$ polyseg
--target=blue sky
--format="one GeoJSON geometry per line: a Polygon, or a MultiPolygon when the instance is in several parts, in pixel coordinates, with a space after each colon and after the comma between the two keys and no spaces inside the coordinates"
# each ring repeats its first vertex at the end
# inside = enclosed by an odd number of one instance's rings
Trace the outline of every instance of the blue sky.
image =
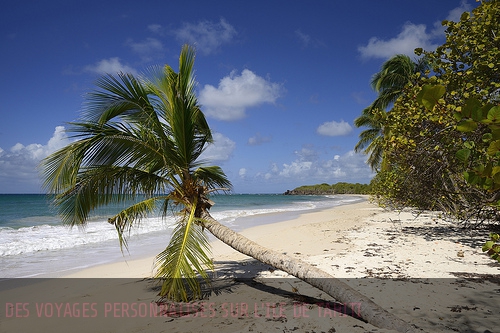
{"type": "Polygon", "coordinates": [[[181,46],[185,43],[195,44],[197,51],[195,66],[199,98],[216,140],[204,155],[222,167],[233,183],[235,193],[279,193],[306,184],[346,182],[368,183],[373,176],[364,154],[354,154],[353,149],[362,130],[353,126],[353,121],[376,96],[369,84],[372,75],[379,70],[382,63],[395,54],[404,53],[414,57],[413,50],[419,46],[431,51],[444,42],[444,31],[440,23],[444,19],[458,20],[461,13],[478,6],[475,0],[417,1],[386,0],[334,1],[233,1],[64,1],[11,1],[0,13],[0,150],[0,193],[42,193],[36,167],[41,159],[69,142],[64,130],[66,123],[77,119],[86,93],[92,90],[96,78],[103,73],[129,72],[141,73],[151,66],[168,64],[177,69],[181,46]]]}

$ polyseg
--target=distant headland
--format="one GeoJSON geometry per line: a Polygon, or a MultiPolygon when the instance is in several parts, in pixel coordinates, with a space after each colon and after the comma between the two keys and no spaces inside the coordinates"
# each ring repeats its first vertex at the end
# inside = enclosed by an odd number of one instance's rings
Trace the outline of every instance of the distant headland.
{"type": "Polygon", "coordinates": [[[314,185],[306,185],[298,187],[292,190],[287,190],[283,195],[320,195],[343,194],[370,194],[371,190],[371,185],[367,184],[353,183],[340,182],[338,183],[329,185],[325,183],[314,185]]]}

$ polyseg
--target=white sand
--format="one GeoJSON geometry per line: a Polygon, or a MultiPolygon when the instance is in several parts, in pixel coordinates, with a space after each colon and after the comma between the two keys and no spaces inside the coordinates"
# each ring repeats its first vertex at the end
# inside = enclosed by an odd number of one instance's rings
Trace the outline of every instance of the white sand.
{"type": "MultiPolygon", "coordinates": [[[[306,214],[292,220],[245,229],[242,234],[262,245],[312,263],[354,287],[394,314],[430,332],[500,332],[497,320],[500,304],[500,266],[482,253],[480,248],[488,233],[484,231],[470,233],[455,228],[436,214],[423,214],[417,217],[409,212],[386,212],[372,204],[364,202],[306,214]]],[[[344,309],[334,313],[320,304],[332,300],[328,295],[280,271],[256,261],[235,251],[219,241],[214,241],[212,251],[216,266],[217,289],[204,300],[210,311],[182,317],[167,316],[139,318],[127,315],[122,306],[137,302],[150,303],[156,296],[149,282],[140,280],[152,275],[153,257],[93,267],[65,276],[69,278],[133,278],[120,280],[56,279],[2,292],[2,303],[27,303],[26,309],[34,308],[27,317],[8,316],[13,310],[6,305],[0,320],[0,332],[26,331],[117,332],[191,332],[199,330],[213,332],[385,332],[350,316],[341,315],[344,309]],[[89,299],[95,306],[95,318],[36,318],[36,299],[67,304],[82,303],[89,299]],[[106,303],[121,304],[116,311],[107,311],[108,317],[104,317],[106,303]],[[238,280],[242,278],[253,278],[253,280],[238,280]]]]}

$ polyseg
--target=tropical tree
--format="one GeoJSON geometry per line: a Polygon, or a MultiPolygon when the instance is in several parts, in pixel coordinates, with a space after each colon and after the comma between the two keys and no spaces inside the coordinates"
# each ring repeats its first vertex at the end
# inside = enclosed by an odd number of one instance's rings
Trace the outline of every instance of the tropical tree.
{"type": "Polygon", "coordinates": [[[151,78],[137,78],[129,74],[109,75],[97,81],[98,90],[90,94],[81,121],[71,123],[70,130],[78,140],[47,157],[41,164],[47,190],[55,195],[55,201],[64,222],[72,226],[85,224],[91,211],[100,206],[113,202],[137,201],[108,220],[116,227],[121,245],[126,244],[125,232],[158,207],[164,216],[172,206],[177,207],[178,223],[166,248],[156,258],[156,277],[163,281],[161,295],[173,300],[183,301],[200,296],[199,278],[209,280],[206,270],[214,267],[209,254],[209,245],[205,230],[238,251],[297,277],[322,290],[347,305],[363,303],[359,313],[362,318],[375,326],[407,332],[413,331],[413,327],[381,308],[368,298],[332,276],[305,262],[263,247],[240,235],[216,221],[209,213],[212,203],[208,197],[212,191],[229,190],[231,185],[224,173],[218,166],[205,166],[199,158],[206,147],[212,140],[211,132],[197,101],[193,68],[195,55],[193,47],[185,46],[181,50],[178,73],[169,66],[153,69],[151,78]]]}
{"type": "Polygon", "coordinates": [[[422,53],[431,65],[431,72],[405,88],[405,92],[394,104],[385,122],[385,129],[390,133],[385,141],[384,152],[387,162],[398,174],[380,173],[375,177],[377,193],[382,197],[403,206],[440,210],[463,222],[467,225],[500,220],[500,131],[500,106],[500,41],[499,37],[500,23],[500,0],[484,1],[471,12],[464,12],[458,22],[444,21],[446,41],[434,51],[416,50],[417,55],[422,53]]]}
{"type": "Polygon", "coordinates": [[[428,63],[426,57],[422,57],[413,62],[408,55],[398,54],[386,61],[382,66],[381,70],[372,76],[371,82],[371,86],[378,95],[376,99],[366,108],[362,112],[361,116],[355,119],[354,123],[356,127],[369,127],[360,133],[360,139],[355,148],[356,153],[363,151],[369,155],[367,162],[373,170],[379,169],[383,156],[382,142],[384,134],[383,125],[386,111],[403,93],[406,86],[410,83],[414,81],[428,70],[428,63]]]}

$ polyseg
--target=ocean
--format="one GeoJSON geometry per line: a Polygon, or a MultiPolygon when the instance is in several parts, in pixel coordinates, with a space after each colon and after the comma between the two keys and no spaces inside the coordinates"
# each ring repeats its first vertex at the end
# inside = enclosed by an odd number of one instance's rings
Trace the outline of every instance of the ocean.
{"type": "MultiPolygon", "coordinates": [[[[0,194],[0,278],[61,276],[75,270],[121,260],[133,260],[162,251],[168,243],[170,235],[175,223],[175,217],[171,216],[164,218],[154,215],[142,220],[140,224],[132,229],[128,237],[128,250],[121,252],[116,231],[113,225],[107,223],[107,219],[120,209],[115,206],[105,207],[95,212],[85,228],[71,227],[63,225],[48,196],[39,194],[0,194]]],[[[330,196],[291,196],[267,194],[235,194],[231,195],[215,195],[210,198],[216,203],[211,210],[212,216],[220,222],[237,231],[260,224],[271,223],[293,218],[306,211],[318,210],[355,202],[364,201],[362,197],[340,195],[330,196]]]]}

